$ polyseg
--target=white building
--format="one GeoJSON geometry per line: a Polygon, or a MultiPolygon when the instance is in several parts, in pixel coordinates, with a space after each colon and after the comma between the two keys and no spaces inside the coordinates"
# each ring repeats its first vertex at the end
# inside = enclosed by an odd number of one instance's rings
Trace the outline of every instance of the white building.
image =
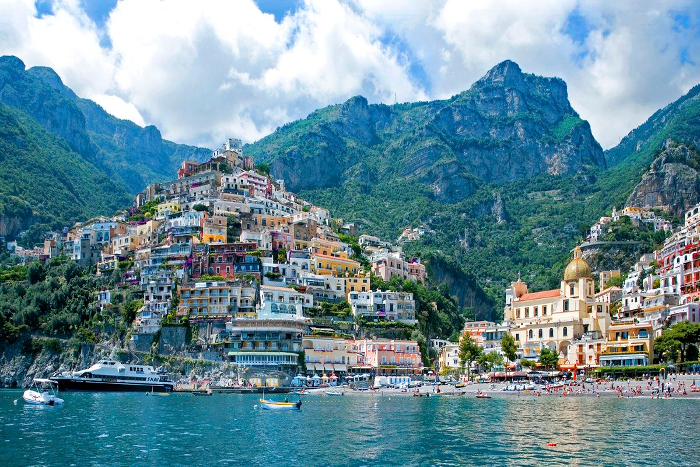
{"type": "Polygon", "coordinates": [[[312,295],[298,292],[294,289],[267,285],[263,285],[260,289],[260,295],[261,299],[258,313],[259,319],[289,319],[304,320],[304,310],[313,308],[314,304],[314,298],[312,295]]]}
{"type": "Polygon", "coordinates": [[[391,321],[397,320],[409,324],[416,324],[415,313],[416,303],[413,298],[413,294],[409,293],[385,291],[371,291],[369,292],[351,292],[348,296],[348,300],[355,318],[375,319],[385,319],[391,321]]]}

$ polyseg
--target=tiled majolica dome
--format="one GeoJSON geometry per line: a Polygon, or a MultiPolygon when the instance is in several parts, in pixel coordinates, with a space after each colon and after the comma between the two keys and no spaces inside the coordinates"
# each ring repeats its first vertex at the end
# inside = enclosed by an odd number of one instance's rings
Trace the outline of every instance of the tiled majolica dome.
{"type": "Polygon", "coordinates": [[[591,278],[591,270],[586,261],[582,259],[582,250],[577,246],[574,250],[574,257],[567,266],[564,273],[564,281],[573,281],[582,278],[591,278]]]}

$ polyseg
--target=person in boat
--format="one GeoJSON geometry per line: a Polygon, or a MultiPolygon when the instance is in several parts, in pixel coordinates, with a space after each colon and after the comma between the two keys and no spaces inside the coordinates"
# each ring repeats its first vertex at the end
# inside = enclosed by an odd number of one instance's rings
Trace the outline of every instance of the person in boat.
{"type": "Polygon", "coordinates": [[[285,401],[283,402],[288,403],[289,402],[288,397],[285,397],[285,401]]]}

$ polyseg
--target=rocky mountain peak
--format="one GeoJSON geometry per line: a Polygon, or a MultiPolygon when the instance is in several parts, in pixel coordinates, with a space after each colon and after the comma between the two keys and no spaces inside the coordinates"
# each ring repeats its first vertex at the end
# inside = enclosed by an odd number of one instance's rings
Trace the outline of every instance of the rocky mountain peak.
{"type": "Polygon", "coordinates": [[[659,152],[645,175],[630,195],[626,203],[627,206],[659,208],[681,218],[686,210],[700,202],[700,152],[692,145],[667,140],[659,152]]]}
{"type": "Polygon", "coordinates": [[[518,64],[510,60],[505,60],[495,66],[490,70],[475,84],[478,85],[488,85],[504,87],[521,87],[524,82],[524,76],[518,64]]]}

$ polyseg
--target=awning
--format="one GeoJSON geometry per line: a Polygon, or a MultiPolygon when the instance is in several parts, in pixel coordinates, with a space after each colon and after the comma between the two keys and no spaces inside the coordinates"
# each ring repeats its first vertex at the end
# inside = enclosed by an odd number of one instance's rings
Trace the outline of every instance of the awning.
{"type": "Polygon", "coordinates": [[[575,370],[579,368],[578,367],[577,364],[561,364],[560,366],[559,364],[559,369],[565,371],[575,370]]]}

